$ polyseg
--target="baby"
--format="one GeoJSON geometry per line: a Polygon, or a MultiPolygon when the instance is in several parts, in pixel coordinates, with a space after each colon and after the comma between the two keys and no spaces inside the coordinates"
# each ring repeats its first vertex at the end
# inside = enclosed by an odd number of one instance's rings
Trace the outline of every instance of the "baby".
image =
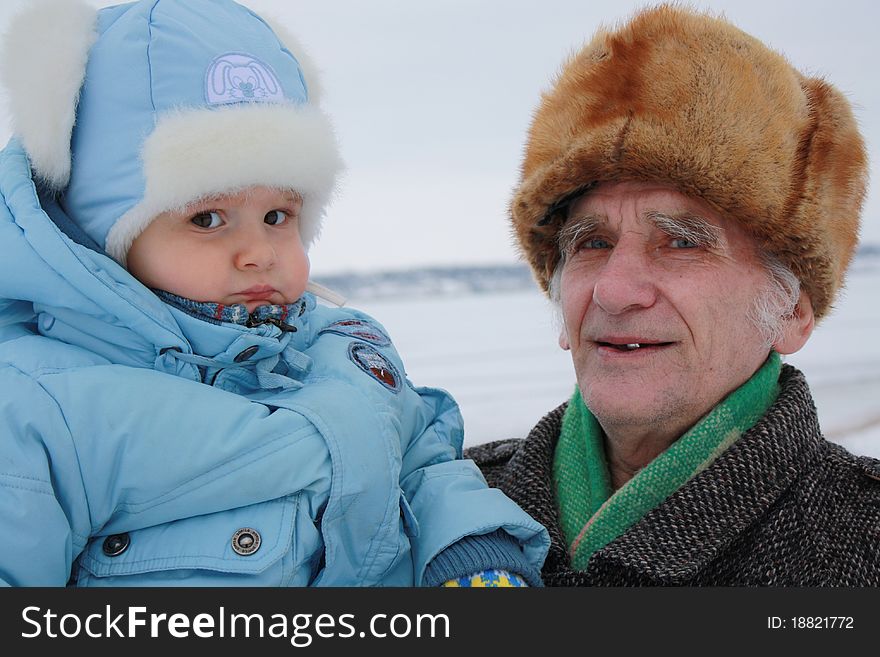
{"type": "Polygon", "coordinates": [[[333,131],[319,107],[314,73],[297,42],[230,0],[145,0],[98,11],[73,0],[35,3],[12,23],[4,42],[4,74],[16,135],[0,155],[0,433],[0,526],[18,538],[18,549],[0,552],[0,582],[21,586],[348,586],[537,585],[549,542],[546,531],[499,491],[488,488],[472,462],[461,459],[462,425],[456,403],[442,390],[413,387],[383,327],[362,312],[317,303],[308,280],[308,253],[336,184],[340,163],[333,131]]]}

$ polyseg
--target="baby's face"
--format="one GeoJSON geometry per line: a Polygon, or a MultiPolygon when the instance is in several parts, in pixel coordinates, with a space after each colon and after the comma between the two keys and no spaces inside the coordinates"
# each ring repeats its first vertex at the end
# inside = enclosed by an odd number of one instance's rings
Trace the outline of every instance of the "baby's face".
{"type": "Polygon", "coordinates": [[[196,301],[246,305],[249,312],[261,305],[293,303],[304,293],[309,273],[309,262],[300,237],[299,218],[302,200],[296,193],[263,187],[253,187],[234,195],[214,197],[192,205],[182,212],[167,212],[159,215],[133,243],[127,255],[128,271],[148,287],[160,289],[196,301]]]}

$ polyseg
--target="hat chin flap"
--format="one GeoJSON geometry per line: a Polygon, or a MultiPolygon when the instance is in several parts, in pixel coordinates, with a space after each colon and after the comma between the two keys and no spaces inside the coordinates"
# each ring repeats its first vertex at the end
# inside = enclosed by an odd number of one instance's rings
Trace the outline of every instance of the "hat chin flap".
{"type": "Polygon", "coordinates": [[[0,52],[0,77],[6,90],[13,131],[19,138],[30,159],[35,176],[57,192],[66,186],[70,176],[71,158],[70,144],[80,90],[84,79],[89,50],[96,40],[97,9],[77,0],[34,0],[9,23],[0,52]]]}

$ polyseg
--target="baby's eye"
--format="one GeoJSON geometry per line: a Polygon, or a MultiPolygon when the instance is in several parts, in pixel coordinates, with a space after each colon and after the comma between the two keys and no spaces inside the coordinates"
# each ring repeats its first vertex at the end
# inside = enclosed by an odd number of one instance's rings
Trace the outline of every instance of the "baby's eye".
{"type": "Polygon", "coordinates": [[[190,219],[191,223],[201,228],[216,228],[222,225],[223,221],[219,213],[215,211],[205,211],[197,214],[190,219]]]}
{"type": "Polygon", "coordinates": [[[288,219],[288,215],[285,211],[276,209],[271,211],[266,214],[264,218],[264,222],[270,225],[279,225],[284,223],[288,219]]]}
{"type": "Polygon", "coordinates": [[[697,248],[699,245],[693,241],[685,238],[673,238],[671,241],[671,246],[676,249],[688,249],[697,248]]]}

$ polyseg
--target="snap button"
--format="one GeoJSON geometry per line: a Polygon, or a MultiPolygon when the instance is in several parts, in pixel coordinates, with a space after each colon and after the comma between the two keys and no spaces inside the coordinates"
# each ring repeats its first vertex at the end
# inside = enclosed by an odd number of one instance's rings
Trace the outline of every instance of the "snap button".
{"type": "Polygon", "coordinates": [[[239,363],[247,360],[253,356],[259,349],[259,346],[255,345],[252,345],[241,352],[234,358],[234,362],[239,363]]]}
{"type": "Polygon", "coordinates": [[[232,548],[238,555],[247,556],[253,554],[258,550],[261,544],[261,538],[259,532],[251,528],[241,528],[232,536],[232,548]]]}
{"type": "Polygon", "coordinates": [[[102,549],[107,556],[114,557],[119,555],[126,551],[130,544],[130,536],[126,533],[108,536],[104,541],[102,549]]]}

